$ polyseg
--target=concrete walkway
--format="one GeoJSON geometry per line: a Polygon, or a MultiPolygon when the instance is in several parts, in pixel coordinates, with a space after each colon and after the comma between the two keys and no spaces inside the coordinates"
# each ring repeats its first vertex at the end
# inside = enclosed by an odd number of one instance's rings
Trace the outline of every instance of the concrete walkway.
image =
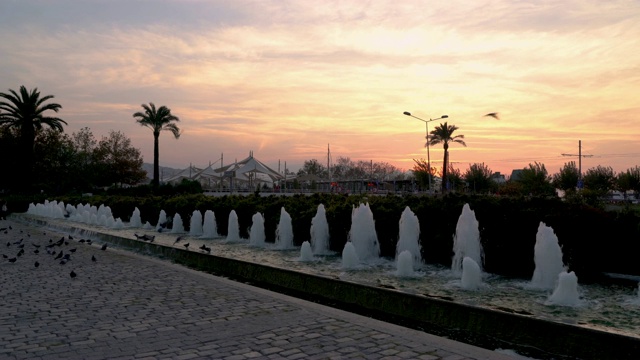
{"type": "Polygon", "coordinates": [[[89,245],[65,234],[3,219],[0,226],[0,254],[7,255],[0,259],[0,359],[162,359],[354,359],[515,359],[510,355],[480,348],[286,296],[196,271],[164,261],[110,248],[102,251],[101,244],[93,243],[89,245]],[[71,258],[63,264],[56,258],[61,252],[71,258]],[[48,248],[55,255],[47,253],[47,247],[62,239],[62,245],[48,248]]]}

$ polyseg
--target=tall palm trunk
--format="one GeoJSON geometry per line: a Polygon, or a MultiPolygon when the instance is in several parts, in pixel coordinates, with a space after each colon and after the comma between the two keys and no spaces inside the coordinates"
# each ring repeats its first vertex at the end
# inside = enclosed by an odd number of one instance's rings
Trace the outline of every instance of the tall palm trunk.
{"type": "Polygon", "coordinates": [[[448,168],[448,143],[445,142],[443,147],[444,147],[443,167],[442,174],[441,192],[444,194],[445,193],[447,189],[446,184],[447,180],[448,168]]]}
{"type": "Polygon", "coordinates": [[[153,136],[154,134],[154,163],[153,186],[157,188],[159,185],[159,138],[160,132],[158,131],[154,131],[153,136]]]}

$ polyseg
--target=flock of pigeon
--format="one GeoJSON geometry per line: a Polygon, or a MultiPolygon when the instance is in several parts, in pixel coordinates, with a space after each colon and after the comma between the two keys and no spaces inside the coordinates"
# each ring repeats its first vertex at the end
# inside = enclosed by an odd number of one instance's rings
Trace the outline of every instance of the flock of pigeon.
{"type": "MultiPolygon", "coordinates": [[[[143,241],[154,242],[155,238],[155,235],[149,235],[147,234],[139,235],[136,233],[134,233],[135,239],[143,241]]],[[[205,253],[210,254],[211,252],[211,248],[206,246],[204,244],[198,249],[205,253]]],[[[185,238],[182,236],[178,236],[173,244],[174,246],[179,242],[185,238]]],[[[186,250],[189,250],[190,243],[184,243],[183,246],[186,250]]]]}
{"type": "MultiPolygon", "coordinates": [[[[51,238],[44,244],[41,243],[42,239],[38,240],[32,239],[30,234],[25,234],[21,229],[17,235],[10,224],[9,226],[0,228],[0,233],[6,242],[5,252],[3,250],[2,258],[10,263],[14,263],[27,260],[27,254],[30,257],[36,256],[38,258],[34,262],[34,267],[37,268],[43,263],[65,265],[71,262],[76,253],[78,244],[89,245],[93,244],[92,240],[88,239],[80,239],[76,240],[72,235],[62,236],[59,240],[55,241],[51,238]],[[4,252],[11,253],[13,249],[13,256],[5,254],[4,252]]],[[[78,275],[73,268],[68,275],[73,279],[78,275]]],[[[104,252],[107,248],[107,244],[103,244],[100,248],[104,252]]],[[[96,262],[97,258],[92,254],[91,261],[96,262]]],[[[45,231],[43,235],[47,235],[45,231]]]]}
{"type": "MultiPolygon", "coordinates": [[[[56,263],[62,266],[72,261],[73,257],[77,250],[77,245],[93,245],[92,239],[76,239],[71,235],[63,236],[55,242],[51,237],[45,244],[41,243],[43,240],[32,239],[30,234],[25,233],[21,229],[17,234],[10,224],[9,226],[0,228],[0,236],[6,240],[6,246],[2,252],[2,258],[10,263],[15,263],[19,261],[26,261],[28,251],[30,256],[37,256],[33,266],[36,268],[40,267],[41,263],[56,263]]],[[[144,234],[142,235],[134,234],[135,238],[142,241],[154,242],[156,236],[144,234]]],[[[211,254],[211,248],[203,245],[198,249],[204,253],[211,254]]],[[[72,278],[76,278],[78,275],[73,268],[68,275],[72,278]]],[[[174,245],[184,239],[181,235],[175,240],[174,245]]],[[[183,246],[186,250],[189,250],[190,243],[184,243],[183,246]]],[[[104,252],[107,248],[107,244],[103,244],[100,248],[104,252]]],[[[97,261],[96,255],[92,255],[91,259],[92,263],[97,261]]],[[[43,235],[48,235],[45,231],[43,235]]]]}

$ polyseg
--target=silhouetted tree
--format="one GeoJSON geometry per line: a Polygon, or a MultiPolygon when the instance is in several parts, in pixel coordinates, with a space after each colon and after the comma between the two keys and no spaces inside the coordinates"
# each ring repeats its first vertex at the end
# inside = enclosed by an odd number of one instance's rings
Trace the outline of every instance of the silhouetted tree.
{"type": "Polygon", "coordinates": [[[495,190],[497,186],[496,182],[491,179],[492,171],[488,166],[483,163],[474,163],[469,166],[463,177],[471,191],[479,193],[484,193],[495,190]]]}
{"type": "Polygon", "coordinates": [[[579,178],[579,170],[574,161],[570,161],[572,162],[565,163],[563,167],[559,171],[559,173],[554,174],[552,178],[552,183],[555,188],[570,192],[574,191],[577,186],[579,178]]]}
{"type": "Polygon", "coordinates": [[[450,188],[448,189],[453,190],[460,191],[464,190],[465,185],[463,176],[460,170],[450,165],[449,164],[449,168],[447,172],[447,177],[449,184],[450,188]]]}
{"type": "Polygon", "coordinates": [[[20,86],[19,94],[10,89],[8,93],[0,93],[0,98],[5,99],[0,102],[0,126],[13,128],[17,130],[19,135],[19,147],[13,154],[20,159],[17,163],[18,167],[15,172],[15,176],[18,180],[18,186],[24,190],[30,190],[32,182],[32,177],[34,161],[34,145],[37,133],[45,125],[57,131],[64,132],[63,125],[68,125],[64,120],[54,117],[45,116],[45,112],[52,111],[57,112],[63,107],[59,104],[55,103],[45,103],[55,96],[49,95],[41,97],[39,91],[35,88],[29,92],[25,86],[20,86]]]}
{"type": "Polygon", "coordinates": [[[612,168],[599,165],[597,167],[588,169],[584,176],[584,187],[589,190],[598,192],[602,195],[606,193],[615,188],[615,181],[616,177],[614,172],[612,168]]]}
{"type": "Polygon", "coordinates": [[[429,173],[433,179],[434,174],[434,169],[429,167],[428,162],[424,159],[413,159],[415,164],[412,170],[416,181],[422,189],[430,189],[429,178],[429,173]]]}
{"type": "Polygon", "coordinates": [[[520,178],[516,180],[522,187],[521,190],[525,195],[527,194],[541,196],[551,196],[555,195],[555,190],[551,183],[551,177],[549,176],[545,166],[541,163],[536,162],[523,169],[520,178]]]}
{"type": "Polygon", "coordinates": [[[103,137],[94,151],[94,155],[99,167],[102,171],[101,184],[109,186],[116,184],[122,185],[123,184],[134,185],[139,183],[146,178],[146,173],[142,168],[143,160],[139,149],[135,148],[131,145],[131,140],[125,136],[122,132],[111,130],[108,137],[103,137]]]}
{"type": "Polygon", "coordinates": [[[73,188],[76,182],[82,174],[75,172],[74,164],[75,158],[75,150],[72,141],[68,135],[50,128],[38,131],[34,145],[34,163],[33,176],[34,180],[33,185],[38,189],[59,194],[66,192],[73,188]]]}
{"type": "Polygon", "coordinates": [[[619,173],[616,180],[617,188],[621,191],[626,194],[627,191],[633,191],[636,197],[637,198],[640,193],[640,166],[636,166],[628,169],[624,172],[619,173]]]}
{"type": "Polygon", "coordinates": [[[144,112],[137,112],[133,114],[133,116],[138,124],[149,128],[153,131],[154,141],[153,186],[158,188],[159,182],[159,140],[160,132],[164,130],[170,131],[177,140],[180,136],[180,130],[174,122],[181,121],[178,117],[171,114],[171,110],[165,106],[162,106],[157,109],[153,103],[143,104],[142,105],[144,112]]]}
{"type": "Polygon", "coordinates": [[[447,180],[447,173],[449,161],[448,151],[450,143],[457,143],[466,147],[466,143],[464,141],[464,135],[452,135],[459,128],[454,125],[448,125],[446,121],[444,124],[441,124],[431,131],[427,137],[427,141],[430,146],[441,144],[443,144],[444,152],[442,172],[442,192],[446,192],[447,180]]]}
{"type": "Polygon", "coordinates": [[[308,174],[309,175],[315,175],[319,177],[327,177],[327,170],[325,166],[320,163],[317,159],[312,159],[310,160],[306,160],[300,170],[299,168],[298,175],[308,174]]]}

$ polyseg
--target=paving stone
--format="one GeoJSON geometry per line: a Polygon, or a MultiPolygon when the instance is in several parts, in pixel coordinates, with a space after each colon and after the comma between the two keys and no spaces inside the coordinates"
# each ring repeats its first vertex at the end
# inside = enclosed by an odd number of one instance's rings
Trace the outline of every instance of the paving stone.
{"type": "MultiPolygon", "coordinates": [[[[506,355],[485,350],[300,300],[188,269],[165,260],[151,258],[112,248],[100,252],[98,245],[81,244],[76,241],[83,236],[76,235],[70,244],[56,248],[56,252],[77,248],[69,264],[61,267],[50,255],[26,253],[14,264],[0,260],[0,270],[3,280],[3,307],[0,313],[0,359],[54,359],[58,358],[105,359],[180,359],[203,358],[255,359],[368,359],[387,358],[436,360],[444,357],[448,360],[477,359],[495,360],[511,358],[506,355]],[[37,270],[32,267],[36,256],[41,265],[37,270]],[[78,275],[75,279],[68,276],[72,268],[78,275]],[[99,259],[95,262],[90,261],[92,254],[99,259]]],[[[0,220],[0,227],[13,226],[13,232],[23,231],[22,236],[30,235],[31,242],[46,245],[49,238],[58,239],[71,233],[10,220],[0,220]]],[[[0,234],[0,245],[10,235],[0,234]]],[[[103,244],[102,240],[94,239],[96,244],[103,244]]]]}

